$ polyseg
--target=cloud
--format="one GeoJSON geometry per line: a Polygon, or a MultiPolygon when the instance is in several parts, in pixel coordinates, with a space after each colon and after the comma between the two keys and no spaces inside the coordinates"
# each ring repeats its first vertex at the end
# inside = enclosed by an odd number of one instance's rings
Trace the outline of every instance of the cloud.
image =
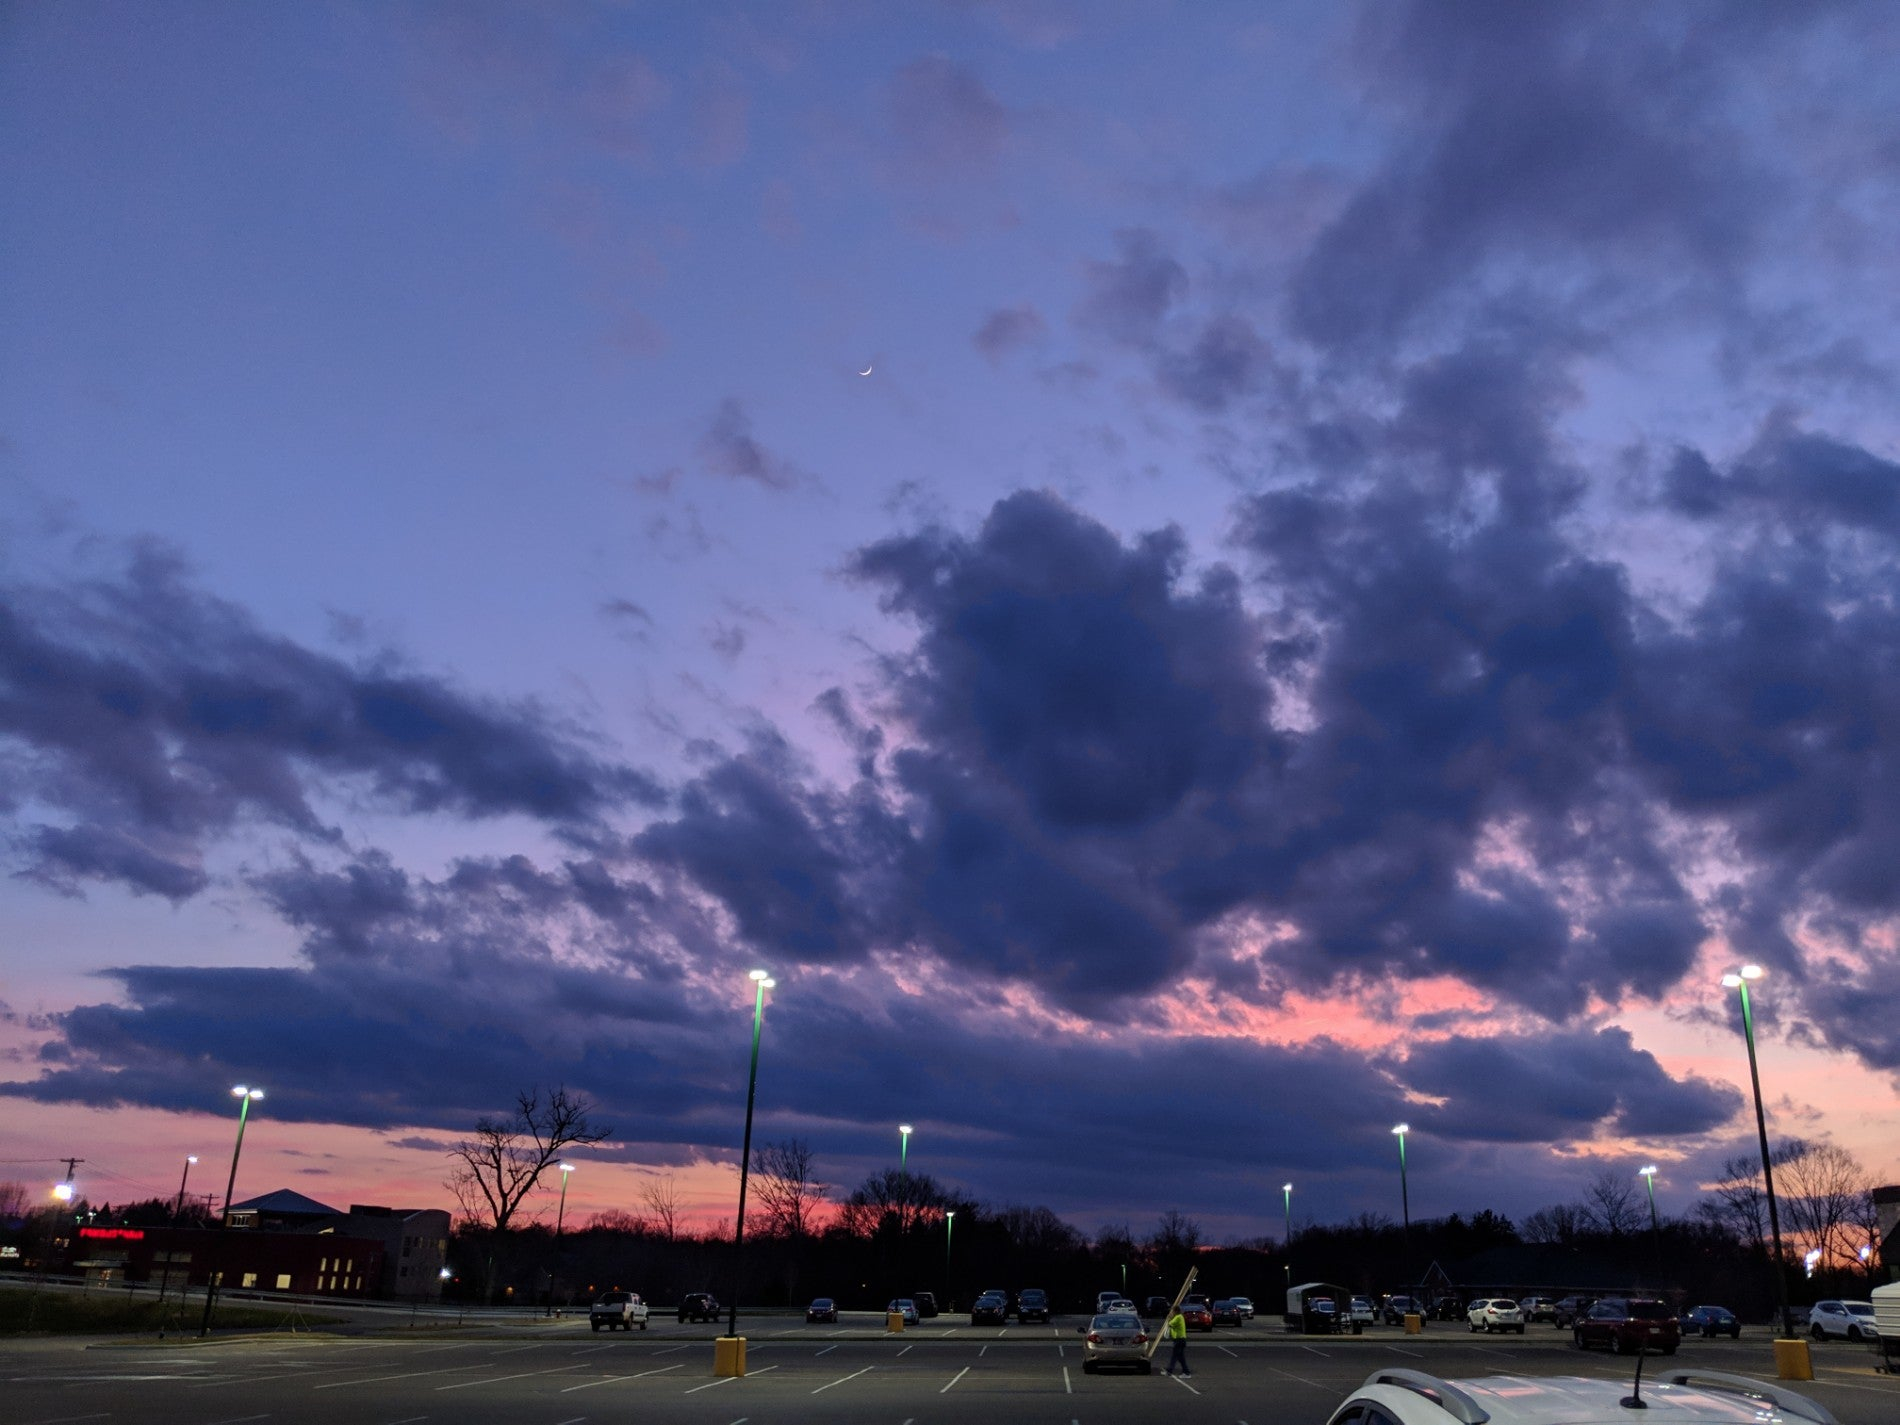
{"type": "Polygon", "coordinates": [[[932,55],[910,62],[892,76],[886,98],[887,118],[897,145],[896,160],[910,181],[960,180],[989,174],[1008,147],[1011,126],[1007,110],[974,73],[944,56],[932,55]]]}
{"type": "Polygon", "coordinates": [[[783,490],[792,488],[806,478],[795,466],[765,448],[753,437],[750,419],[736,398],[728,397],[721,401],[699,443],[699,449],[705,468],[711,473],[728,478],[750,480],[770,489],[783,490]]]}
{"type": "Polygon", "coordinates": [[[1146,229],[1125,229],[1115,234],[1118,257],[1109,261],[1091,259],[1083,264],[1083,294],[1073,314],[1078,325],[1124,346],[1143,348],[1157,341],[1162,323],[1188,292],[1187,270],[1164,247],[1158,234],[1146,229]]]}
{"type": "Polygon", "coordinates": [[[974,345],[989,361],[996,362],[1042,338],[1046,330],[1045,322],[1033,305],[1025,304],[1016,307],[997,309],[988,316],[972,338],[974,345]]]}
{"type": "Polygon", "coordinates": [[[174,556],[148,545],[118,574],[86,583],[0,586],[0,738],[23,791],[71,821],[29,828],[21,842],[30,875],[68,889],[85,879],[110,879],[178,901],[205,887],[204,848],[246,819],[258,819],[321,842],[333,838],[312,804],[318,793],[347,792],[400,812],[482,818],[519,813],[570,831],[596,822],[619,808],[656,805],[662,791],[649,776],[601,758],[542,708],[481,698],[387,658],[349,663],[261,630],[240,608],[195,590],[174,556]]]}

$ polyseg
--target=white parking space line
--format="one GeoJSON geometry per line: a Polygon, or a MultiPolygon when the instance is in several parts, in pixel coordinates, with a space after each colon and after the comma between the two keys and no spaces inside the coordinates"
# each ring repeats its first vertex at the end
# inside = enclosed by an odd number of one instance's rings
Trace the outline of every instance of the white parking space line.
{"type": "Polygon", "coordinates": [[[1302,1346],[1303,1349],[1324,1358],[1330,1358],[1330,1353],[1322,1351],[1309,1346],[1302,1346]]]}
{"type": "Polygon", "coordinates": [[[1202,1393],[1190,1384],[1185,1378],[1179,1375],[1168,1377],[1176,1383],[1198,1396],[1202,1393]]]}
{"type": "Polygon", "coordinates": [[[903,1348],[896,1354],[900,1357],[912,1349],[914,1349],[914,1343],[903,1348]]]}
{"type": "Polygon", "coordinates": [[[1238,1354],[1223,1345],[1215,1347],[1232,1357],[1238,1359],[1238,1354]]]}
{"type": "Polygon", "coordinates": [[[817,1388],[810,1393],[814,1395],[856,1378],[871,1371],[874,1367],[867,1367],[856,1372],[828,1383],[823,1386],[817,1388]]]}
{"type": "Polygon", "coordinates": [[[652,1352],[656,1356],[676,1353],[689,1349],[685,1344],[652,1352]]]}
{"type": "Polygon", "coordinates": [[[1415,1358],[1423,1358],[1425,1353],[1407,1350],[1396,1346],[1387,1346],[1386,1349],[1404,1355],[1415,1358]]]}
{"type": "Polygon", "coordinates": [[[1066,1394],[1073,1394],[1073,1387],[1069,1369],[1065,1364],[1062,1370],[1066,1394]]]}
{"type": "Polygon", "coordinates": [[[75,1422],[91,1420],[110,1419],[110,1413],[94,1413],[84,1415],[54,1418],[33,1422],[27,1422],[27,1425],[71,1425],[75,1422]]]}
{"type": "MultiPolygon", "coordinates": [[[[684,1393],[689,1394],[696,1393],[715,1386],[725,1384],[744,1377],[730,1376],[720,1378],[702,1385],[691,1388],[684,1393]]],[[[750,1372],[751,1375],[759,1375],[778,1368],[774,1366],[762,1368],[758,1371],[750,1372]]]]}
{"type": "Polygon", "coordinates": [[[518,1373],[504,1376],[452,1384],[433,1388],[438,1391],[448,1391],[549,1374],[571,1371],[575,1369],[571,1365],[537,1371],[518,1373]]]}
{"type": "Polygon", "coordinates": [[[979,1349],[979,1358],[986,1354],[988,1347],[987,1344],[979,1349]]]}
{"type": "Polygon", "coordinates": [[[1309,1379],[1294,1374],[1276,1367],[1269,1367],[1275,1373],[1281,1375],[1317,1389],[1326,1390],[1330,1388],[1309,1379]]]}
{"type": "Polygon", "coordinates": [[[389,1422],[389,1425],[418,1425],[418,1422],[426,1421],[429,1417],[425,1415],[413,1417],[406,1417],[401,1420],[393,1422],[389,1422]]]}
{"type": "Polygon", "coordinates": [[[611,1345],[598,1345],[573,1351],[570,1354],[579,1355],[588,1354],[616,1348],[611,1345]]]}
{"type": "Polygon", "coordinates": [[[658,1374],[681,1368],[681,1362],[676,1364],[630,1375],[609,1377],[599,1381],[588,1382],[563,1389],[560,1393],[568,1393],[601,1385],[658,1374]]]}
{"type": "Polygon", "coordinates": [[[833,1344],[814,1353],[815,1356],[821,1356],[839,1348],[838,1345],[833,1344]]]}
{"type": "Polygon", "coordinates": [[[558,1425],[583,1425],[588,1417],[574,1417],[566,1421],[558,1422],[558,1425]]]}
{"type": "Polygon", "coordinates": [[[966,1366],[941,1389],[939,1393],[945,1393],[959,1381],[971,1368],[966,1366]]]}
{"type": "Polygon", "coordinates": [[[1058,1353],[1059,1357],[1065,1356],[1065,1348],[1063,1343],[1058,1343],[1058,1353]]]}
{"type": "Polygon", "coordinates": [[[449,1373],[464,1367],[446,1367],[422,1371],[408,1372],[349,1381],[334,1382],[313,1386],[312,1391],[318,1391],[384,1382],[392,1380],[415,1378],[433,1374],[449,1373]]]}
{"type": "Polygon", "coordinates": [[[243,1417],[233,1417],[220,1421],[210,1422],[210,1425],[246,1425],[250,1422],[265,1420],[271,1418],[268,1413],[243,1417]]]}

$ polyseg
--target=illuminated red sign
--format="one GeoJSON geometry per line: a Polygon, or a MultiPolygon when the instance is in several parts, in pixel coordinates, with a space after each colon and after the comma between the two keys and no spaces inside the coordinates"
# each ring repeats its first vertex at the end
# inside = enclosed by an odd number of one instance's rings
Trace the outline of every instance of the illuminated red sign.
{"type": "Polygon", "coordinates": [[[143,1240],[145,1233],[140,1229],[82,1227],[77,1231],[81,1239],[108,1240],[129,1240],[134,1241],[143,1240]]]}

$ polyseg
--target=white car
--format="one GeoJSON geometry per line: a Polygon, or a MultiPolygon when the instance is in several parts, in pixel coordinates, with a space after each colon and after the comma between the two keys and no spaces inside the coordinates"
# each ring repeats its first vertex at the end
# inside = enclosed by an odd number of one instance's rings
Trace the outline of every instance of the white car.
{"type": "Polygon", "coordinates": [[[1840,1337],[1851,1341],[1880,1340],[1880,1335],[1871,1301],[1825,1300],[1816,1303],[1810,1311],[1809,1332],[1813,1339],[1820,1340],[1830,1337],[1840,1337]]]}
{"type": "Polygon", "coordinates": [[[1466,1313],[1471,1332],[1504,1332],[1513,1331],[1521,1335],[1525,1333],[1525,1322],[1517,1302],[1513,1299],[1497,1298],[1475,1300],[1466,1313]]]}
{"type": "MultiPolygon", "coordinates": [[[[1577,1377],[1494,1376],[1450,1381],[1406,1368],[1375,1371],[1329,1418],[1328,1425],[1532,1425],[1630,1425],[1637,1412],[1621,1403],[1632,1395],[1632,1380],[1577,1377]]],[[[1715,1422],[1720,1425],[1840,1425],[1834,1416],[1821,1405],[1782,1386],[1739,1375],[1672,1366],[1640,1383],[1640,1397],[1671,1422],[1715,1422]]]]}
{"type": "Polygon", "coordinates": [[[1077,1328],[1085,1337],[1083,1370],[1085,1374],[1096,1374],[1102,1366],[1120,1365],[1133,1366],[1140,1374],[1151,1374],[1152,1367],[1148,1344],[1150,1339],[1138,1315],[1130,1311],[1109,1311],[1095,1316],[1087,1326],[1077,1328]]]}
{"type": "Polygon", "coordinates": [[[1348,1310],[1348,1318],[1353,1323],[1361,1325],[1373,1325],[1377,1323],[1378,1315],[1376,1310],[1369,1298],[1358,1296],[1351,1298],[1348,1310]]]}
{"type": "Polygon", "coordinates": [[[1255,1307],[1251,1300],[1243,1296],[1238,1296],[1231,1299],[1240,1312],[1244,1319],[1251,1320],[1255,1318],[1255,1307]]]}

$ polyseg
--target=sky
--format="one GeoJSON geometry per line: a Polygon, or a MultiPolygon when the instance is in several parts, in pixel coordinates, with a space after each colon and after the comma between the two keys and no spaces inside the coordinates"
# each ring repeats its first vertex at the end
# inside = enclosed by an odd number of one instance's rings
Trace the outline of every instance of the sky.
{"type": "Polygon", "coordinates": [[[190,1152],[196,1192],[221,1189],[235,1082],[261,1086],[237,1193],[290,1187],[324,1201],[446,1205],[447,1146],[534,1084],[585,1094],[614,1135],[574,1173],[567,1215],[626,1209],[667,1175],[704,1225],[733,1212],[756,966],[770,969],[754,1140],[803,1139],[840,1189],[895,1163],[910,1122],[910,1166],[990,1203],[1047,1204],[1087,1232],[1183,1211],[1216,1240],[1278,1233],[1285,1180],[1302,1222],[1400,1212],[1395,1123],[1405,1121],[1412,1212],[1531,1211],[1652,1162],[1662,1212],[1683,1213],[1754,1133],[1739,1010],[1719,976],[1752,961],[1770,1131],[1841,1143],[1880,1181],[1900,1181],[1900,246],[1892,6],[1134,3],[97,3],[0,11],[0,1179],[51,1182],[70,1155],[95,1201],[170,1194],[190,1152]]]}

